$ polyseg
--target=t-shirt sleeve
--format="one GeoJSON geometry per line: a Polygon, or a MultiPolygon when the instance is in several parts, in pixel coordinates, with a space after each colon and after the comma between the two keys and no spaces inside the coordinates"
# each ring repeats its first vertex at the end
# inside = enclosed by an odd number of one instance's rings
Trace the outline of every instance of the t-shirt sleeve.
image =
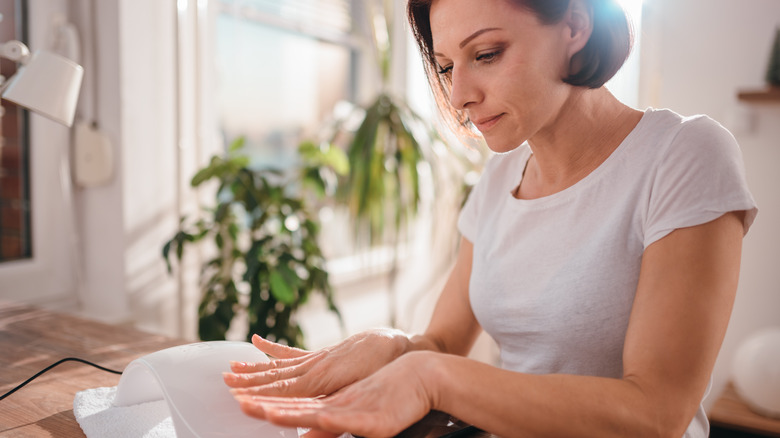
{"type": "Polygon", "coordinates": [[[747,186],[742,155],[735,139],[728,131],[715,121],[705,116],[700,116],[684,122],[662,156],[653,180],[645,224],[644,243],[645,248],[677,229],[703,224],[713,220],[728,212],[745,210],[744,232],[747,232],[757,213],[756,204],[747,186]]]}

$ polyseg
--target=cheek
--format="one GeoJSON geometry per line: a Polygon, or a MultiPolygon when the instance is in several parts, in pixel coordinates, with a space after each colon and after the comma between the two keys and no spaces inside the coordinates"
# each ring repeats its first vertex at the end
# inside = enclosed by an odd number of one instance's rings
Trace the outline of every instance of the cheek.
{"type": "Polygon", "coordinates": [[[497,97],[512,107],[523,112],[528,112],[541,103],[540,101],[546,93],[547,86],[547,82],[541,74],[534,68],[529,68],[525,65],[519,65],[512,68],[506,69],[504,73],[497,77],[494,83],[495,87],[493,91],[497,97]]]}

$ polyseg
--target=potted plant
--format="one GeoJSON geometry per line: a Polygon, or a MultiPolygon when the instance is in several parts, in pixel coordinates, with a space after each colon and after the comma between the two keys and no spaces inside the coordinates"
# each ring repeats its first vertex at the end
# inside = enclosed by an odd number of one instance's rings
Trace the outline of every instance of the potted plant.
{"type": "MultiPolygon", "coordinates": [[[[391,64],[393,57],[392,39],[394,2],[390,0],[370,0],[365,3],[375,50],[380,81],[378,91],[366,106],[352,105],[350,110],[342,111],[323,129],[320,140],[326,144],[332,144],[345,151],[349,162],[349,171],[339,179],[335,199],[348,209],[354,225],[356,247],[363,248],[381,245],[391,246],[393,253],[388,280],[390,326],[396,326],[398,313],[395,286],[399,269],[398,248],[411,221],[417,217],[423,191],[428,191],[436,202],[438,185],[458,186],[464,174],[476,166],[472,156],[460,153],[459,149],[446,147],[431,121],[416,114],[401,95],[392,91],[391,64]]],[[[434,220],[441,224],[453,216],[452,208],[433,208],[434,220]],[[439,213],[446,214],[447,218],[435,217],[439,213]]]]}
{"type": "Polygon", "coordinates": [[[324,259],[317,240],[319,229],[306,205],[303,187],[312,187],[323,193],[327,190],[327,178],[321,177],[328,172],[344,171],[344,158],[336,151],[322,150],[310,144],[303,144],[300,149],[303,165],[299,173],[286,174],[274,169],[256,170],[249,168],[249,159],[240,152],[245,141],[241,138],[231,144],[225,156],[216,156],[192,178],[191,185],[196,188],[213,179],[218,182],[214,206],[202,209],[202,217],[194,222],[182,218],[179,230],[164,246],[162,251],[170,273],[172,255],[181,260],[185,249],[199,242],[211,242],[215,250],[215,255],[203,264],[201,275],[202,294],[198,312],[199,321],[198,332],[202,340],[224,340],[226,333],[238,314],[246,313],[248,337],[255,333],[274,341],[300,347],[303,343],[303,334],[294,317],[296,311],[314,292],[324,295],[330,309],[341,319],[333,298],[324,259]]]}

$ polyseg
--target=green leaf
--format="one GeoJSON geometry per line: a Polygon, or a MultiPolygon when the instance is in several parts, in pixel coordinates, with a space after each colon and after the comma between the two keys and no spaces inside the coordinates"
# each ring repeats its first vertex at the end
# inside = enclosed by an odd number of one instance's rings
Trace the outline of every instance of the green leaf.
{"type": "Polygon", "coordinates": [[[208,166],[204,168],[199,170],[193,177],[191,181],[191,186],[196,187],[202,183],[220,174],[221,172],[221,167],[223,167],[224,160],[221,157],[215,156],[212,157],[208,166]]]}
{"type": "Polygon", "coordinates": [[[177,234],[176,256],[178,260],[182,260],[183,256],[184,243],[184,239],[182,239],[182,235],[183,233],[179,232],[181,233],[177,234]]]}
{"type": "Polygon", "coordinates": [[[349,171],[349,161],[345,152],[339,148],[332,145],[329,145],[328,149],[326,150],[323,162],[334,170],[338,175],[346,175],[349,171]]]}
{"type": "Polygon", "coordinates": [[[169,257],[169,253],[171,248],[172,242],[173,241],[167,241],[163,247],[162,251],[162,255],[165,261],[167,269],[167,271],[170,275],[172,272],[172,266],[169,257]]]}
{"type": "Polygon", "coordinates": [[[235,314],[233,307],[234,301],[231,299],[226,299],[218,301],[216,306],[212,312],[202,313],[199,319],[199,335],[200,339],[205,341],[216,340],[224,340],[226,333],[235,314]]]}
{"type": "Polygon", "coordinates": [[[231,174],[235,173],[240,170],[245,168],[249,165],[251,161],[249,157],[245,156],[236,156],[230,158],[229,163],[229,169],[231,174]]]}
{"type": "Polygon", "coordinates": [[[309,140],[306,140],[299,144],[298,148],[298,152],[301,157],[305,159],[313,160],[317,159],[318,155],[320,154],[319,147],[309,140]]]}
{"type": "Polygon", "coordinates": [[[270,272],[270,287],[272,295],[279,301],[287,305],[291,305],[295,304],[296,298],[296,293],[292,286],[290,285],[282,272],[282,268],[281,267],[270,272]]]}
{"type": "Polygon", "coordinates": [[[245,137],[241,136],[232,141],[228,148],[228,152],[231,153],[237,152],[243,148],[245,144],[245,137]]]}

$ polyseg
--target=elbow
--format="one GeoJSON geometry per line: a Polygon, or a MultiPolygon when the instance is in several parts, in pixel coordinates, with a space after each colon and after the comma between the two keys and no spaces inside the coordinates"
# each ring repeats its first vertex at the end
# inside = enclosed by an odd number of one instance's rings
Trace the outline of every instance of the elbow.
{"type": "Polygon", "coordinates": [[[652,436],[667,438],[679,438],[683,437],[693,421],[700,405],[700,401],[690,400],[686,402],[679,400],[676,402],[668,400],[656,400],[656,419],[652,436]]]}
{"type": "Polygon", "coordinates": [[[669,418],[662,424],[658,424],[652,429],[648,435],[649,436],[661,438],[679,438],[683,437],[691,421],[686,421],[679,415],[676,416],[679,418],[669,418]]]}
{"type": "Polygon", "coordinates": [[[675,438],[683,437],[693,421],[699,406],[698,402],[693,408],[687,408],[669,415],[667,417],[667,423],[661,431],[664,437],[675,438]]]}
{"type": "Polygon", "coordinates": [[[633,430],[631,436],[654,438],[679,438],[683,437],[690,424],[692,419],[678,412],[674,415],[665,415],[661,413],[653,414],[648,415],[646,411],[645,414],[634,418],[640,421],[635,421],[633,430]]]}
{"type": "Polygon", "coordinates": [[[684,436],[699,408],[699,402],[691,400],[685,401],[671,397],[650,397],[636,382],[632,382],[642,401],[634,406],[639,409],[633,410],[634,426],[631,436],[654,438],[680,438],[684,436]]]}

